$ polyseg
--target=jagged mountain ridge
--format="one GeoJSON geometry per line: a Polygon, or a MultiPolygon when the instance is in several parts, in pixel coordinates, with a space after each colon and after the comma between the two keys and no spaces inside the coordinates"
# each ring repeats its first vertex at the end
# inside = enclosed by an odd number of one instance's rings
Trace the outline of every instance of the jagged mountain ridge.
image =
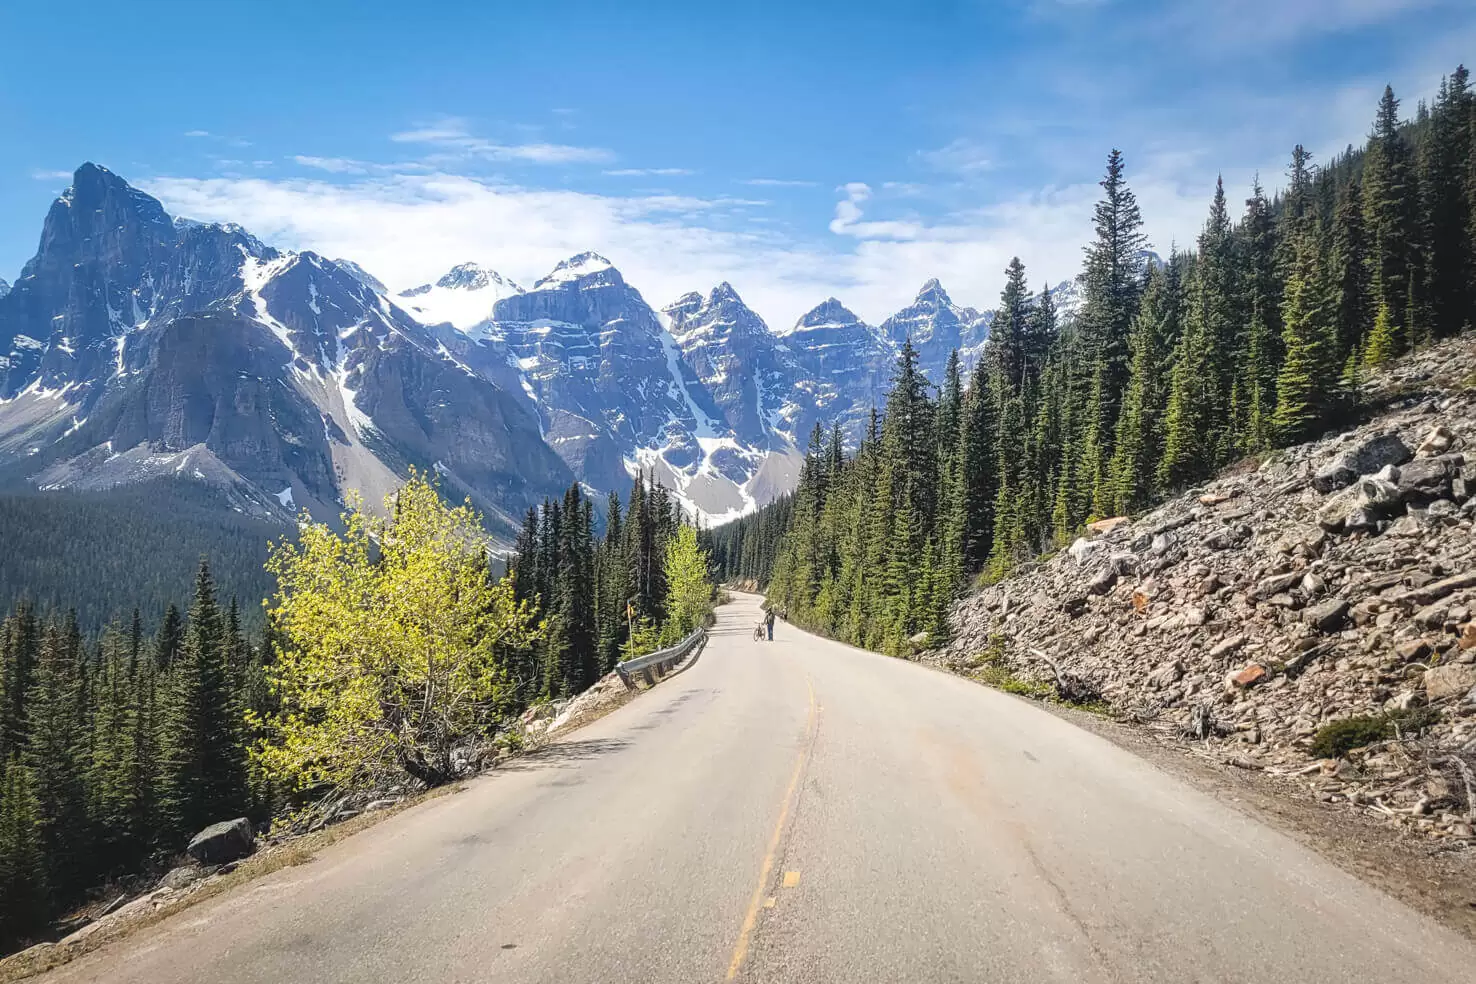
{"type": "Polygon", "coordinates": [[[958,347],[969,365],[982,347],[992,315],[954,304],[937,280],[927,281],[912,304],[874,328],[831,297],[786,329],[773,331],[726,282],[655,310],[607,259],[591,252],[570,257],[528,289],[477,263],[461,263],[435,281],[394,293],[355,262],[275,249],[234,224],[207,224],[169,216],[159,202],[105,169],[88,163],[51,208],[37,252],[0,308],[0,466],[44,487],[100,488],[168,473],[233,488],[242,511],[333,513],[349,488],[361,489],[372,503],[394,487],[411,464],[434,469],[505,526],[525,507],[575,477],[597,493],[623,488],[636,473],[652,474],[709,523],[742,516],[792,487],[808,432],[839,423],[854,439],[872,407],[882,404],[900,342],[911,336],[929,376],[939,382],[949,352],[958,347]]]}
{"type": "Polygon", "coordinates": [[[296,506],[332,516],[349,488],[361,490],[372,504],[394,488],[411,464],[441,472],[453,492],[469,494],[498,524],[511,524],[524,507],[568,483],[569,471],[538,437],[536,417],[521,403],[455,361],[420,324],[366,285],[359,275],[310,252],[285,252],[263,244],[239,227],[171,219],[160,203],[100,166],[84,164],[47,215],[38,250],[0,306],[0,462],[42,488],[104,488],[171,474],[228,488],[239,511],[288,519],[296,506]]]}

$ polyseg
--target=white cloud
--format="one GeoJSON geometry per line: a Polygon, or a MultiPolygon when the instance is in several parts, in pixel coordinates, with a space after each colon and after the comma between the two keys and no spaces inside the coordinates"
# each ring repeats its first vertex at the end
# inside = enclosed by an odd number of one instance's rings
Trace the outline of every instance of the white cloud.
{"type": "Polygon", "coordinates": [[[694,174],[693,170],[682,168],[624,168],[620,169],[606,170],[601,173],[607,176],[688,176],[694,174]]]}
{"type": "Polygon", "coordinates": [[[993,166],[990,154],[984,146],[975,141],[965,138],[958,138],[943,147],[931,150],[920,151],[915,155],[919,161],[934,169],[965,175],[972,175],[989,169],[993,166]]]}
{"type": "Polygon", "coordinates": [[[339,157],[322,157],[302,155],[296,155],[291,159],[302,166],[337,174],[361,174],[366,173],[370,170],[371,166],[361,161],[339,157]]]}
{"type": "Polygon", "coordinates": [[[752,178],[739,181],[739,183],[751,186],[766,187],[816,187],[818,182],[807,180],[781,179],[769,178],[752,178]]]}
{"type": "Polygon", "coordinates": [[[426,125],[390,135],[394,142],[428,145],[458,152],[463,155],[493,161],[547,164],[602,163],[614,160],[615,155],[608,149],[542,142],[515,144],[502,144],[472,134],[466,122],[460,118],[448,117],[426,125]]]}
{"type": "Polygon", "coordinates": [[[209,131],[199,129],[195,129],[184,132],[183,136],[190,138],[206,138],[211,136],[209,131]]]}
{"type": "Polygon", "coordinates": [[[34,180],[43,181],[69,180],[73,177],[72,172],[64,170],[60,170],[32,169],[31,176],[34,180]]]}
{"type": "Polygon", "coordinates": [[[871,198],[873,193],[869,185],[861,182],[852,182],[837,188],[846,195],[836,204],[834,217],[828,227],[832,233],[867,240],[911,240],[921,238],[929,233],[921,223],[914,221],[863,221],[863,204],[871,198]]]}
{"type": "MultiPolygon", "coordinates": [[[[842,187],[831,238],[821,230],[806,238],[776,231],[760,216],[744,219],[749,200],[665,195],[603,195],[560,189],[540,189],[447,173],[360,176],[347,183],[309,178],[267,179],[259,177],[161,178],[143,183],[176,214],[207,220],[240,222],[267,242],[353,259],[398,289],[431,280],[473,256],[518,281],[533,282],[568,255],[593,247],[608,256],[656,307],[686,292],[728,280],[772,326],[785,326],[826,296],[835,295],[874,324],[906,304],[925,280],[938,276],[960,302],[986,308],[995,305],[1009,257],[1020,254],[1036,279],[1046,272],[1054,282],[1077,273],[1096,194],[1095,174],[1075,186],[1026,194],[928,224],[916,219],[867,221],[861,209],[879,204],[860,181],[842,187]]],[[[1133,181],[1146,212],[1194,228],[1204,213],[1210,189],[1181,190],[1145,175],[1133,181]]]]}

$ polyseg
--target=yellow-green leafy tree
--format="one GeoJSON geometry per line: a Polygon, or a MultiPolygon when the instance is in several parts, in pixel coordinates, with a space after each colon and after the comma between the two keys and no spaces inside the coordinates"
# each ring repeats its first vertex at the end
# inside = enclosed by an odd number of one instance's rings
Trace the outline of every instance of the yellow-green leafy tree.
{"type": "Polygon", "coordinates": [[[664,569],[667,585],[667,616],[664,635],[671,641],[681,638],[703,624],[712,607],[712,587],[709,577],[708,554],[699,546],[696,529],[682,524],[675,536],[669,538],[664,559],[664,569]]]}
{"type": "Polygon", "coordinates": [[[542,630],[526,604],[515,600],[510,580],[492,578],[479,514],[468,504],[450,507],[430,479],[413,471],[407,484],[386,502],[387,517],[371,515],[357,498],[350,500],[341,532],[303,518],[298,540],[272,544],[267,569],[277,577],[277,593],[266,603],[277,646],[270,678],[278,710],[253,722],[263,736],[252,751],[255,764],[266,775],[294,790],[312,787],[366,788],[407,775],[433,786],[457,777],[453,750],[490,735],[512,689],[504,657],[509,648],[530,646],[542,630]]]}

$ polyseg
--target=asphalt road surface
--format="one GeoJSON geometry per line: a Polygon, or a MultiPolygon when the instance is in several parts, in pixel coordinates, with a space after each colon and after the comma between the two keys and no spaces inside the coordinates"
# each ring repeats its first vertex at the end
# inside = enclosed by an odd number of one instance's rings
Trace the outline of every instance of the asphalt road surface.
{"type": "Polygon", "coordinates": [[[551,748],[326,849],[312,863],[278,872],[57,970],[45,980],[196,984],[520,982],[1002,982],[1476,982],[1476,947],[1330,865],[1286,837],[1216,802],[1121,749],[1025,702],[956,678],[809,636],[781,622],[772,645],[752,640],[759,600],[742,596],[721,611],[708,648],[691,668],[551,748]]]}

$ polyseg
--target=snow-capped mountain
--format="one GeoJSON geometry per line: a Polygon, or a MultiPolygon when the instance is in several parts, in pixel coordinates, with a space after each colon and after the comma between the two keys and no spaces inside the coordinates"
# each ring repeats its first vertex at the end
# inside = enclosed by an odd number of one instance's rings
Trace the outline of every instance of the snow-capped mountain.
{"type": "Polygon", "coordinates": [[[936,383],[941,384],[944,370],[951,352],[956,349],[967,351],[981,347],[987,335],[988,324],[993,316],[982,316],[972,308],[955,305],[937,279],[929,279],[922,287],[912,303],[883,322],[878,331],[895,348],[899,348],[906,339],[910,338],[919,355],[919,362],[925,373],[936,383]]]}
{"type": "MultiPolygon", "coordinates": [[[[711,523],[747,513],[792,488],[811,429],[839,424],[854,441],[872,408],[882,406],[901,344],[910,337],[930,378],[940,383],[949,353],[958,347],[966,370],[982,351],[992,316],[954,303],[937,280],[926,282],[911,304],[873,328],[832,297],[776,333],[725,283],[654,310],[609,260],[591,251],[568,258],[526,289],[490,269],[464,262],[433,282],[394,293],[355,262],[275,249],[237,226],[170,217],[159,202],[103,168],[86,163],[46,217],[38,252],[9,291],[0,280],[0,466],[43,488],[104,488],[168,475],[224,488],[236,509],[286,519],[297,506],[331,517],[351,488],[375,504],[414,466],[439,472],[453,493],[470,495],[496,525],[510,525],[521,510],[577,479],[597,493],[624,489],[637,472],[664,483],[692,511],[711,523]]],[[[1080,309],[1080,286],[1070,280],[1051,289],[1064,322],[1080,309]]]]}
{"type": "Polygon", "coordinates": [[[342,258],[336,258],[332,262],[352,276],[366,287],[378,294],[388,294],[388,288],[378,279],[354,261],[342,258]]]}
{"type": "Polygon", "coordinates": [[[446,323],[464,332],[469,331],[490,318],[497,300],[523,292],[523,288],[494,271],[469,262],[454,267],[433,284],[423,284],[400,292],[393,300],[418,321],[426,325],[446,323]]]}
{"type": "Polygon", "coordinates": [[[225,487],[238,510],[288,517],[300,505],[323,517],[335,515],[348,488],[360,489],[372,505],[398,485],[410,464],[438,471],[452,490],[470,495],[495,520],[514,521],[522,508],[567,484],[570,471],[539,437],[537,420],[521,398],[492,385],[456,361],[427,331],[352,272],[315,254],[277,251],[235,225],[210,225],[171,218],[158,202],[103,168],[85,163],[47,215],[38,251],[0,305],[0,459],[18,463],[26,478],[40,487],[104,488],[170,474],[225,487]]]}
{"type": "Polygon", "coordinates": [[[0,278],[0,299],[10,292],[10,284],[2,278],[0,278]]]}
{"type": "Polygon", "coordinates": [[[724,281],[703,297],[699,292],[688,293],[663,309],[683,361],[708,389],[724,422],[737,438],[754,447],[782,447],[777,439],[795,439],[795,419],[801,410],[792,402],[792,390],[800,369],[763,320],[742,301],[732,286],[724,281]]]}
{"type": "Polygon", "coordinates": [[[883,335],[832,297],[804,314],[794,325],[779,334],[783,350],[793,358],[800,371],[794,399],[801,405],[814,408],[802,430],[806,432],[816,421],[826,425],[838,422],[851,436],[856,436],[871,408],[883,406],[897,348],[883,335]]]}

